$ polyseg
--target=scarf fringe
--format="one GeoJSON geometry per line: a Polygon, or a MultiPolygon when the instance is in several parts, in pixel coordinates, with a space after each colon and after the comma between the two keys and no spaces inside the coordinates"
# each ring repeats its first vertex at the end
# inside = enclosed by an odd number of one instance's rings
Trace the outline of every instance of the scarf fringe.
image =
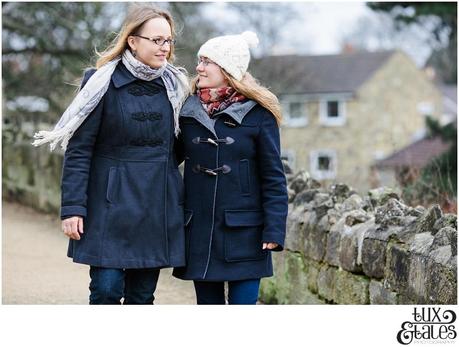
{"type": "Polygon", "coordinates": [[[36,147],[49,142],[51,151],[55,149],[56,145],[62,140],[61,147],[65,151],[68,143],[74,132],[84,120],[84,116],[80,118],[74,118],[70,119],[68,123],[63,127],[59,129],[55,129],[51,131],[47,131],[43,130],[36,133],[33,136],[36,140],[31,144],[36,147]]]}

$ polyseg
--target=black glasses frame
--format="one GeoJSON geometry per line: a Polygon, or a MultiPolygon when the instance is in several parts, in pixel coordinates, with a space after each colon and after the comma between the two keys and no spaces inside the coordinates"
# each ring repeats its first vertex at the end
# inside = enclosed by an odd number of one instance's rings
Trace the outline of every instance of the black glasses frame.
{"type": "Polygon", "coordinates": [[[136,34],[130,36],[134,36],[142,38],[153,42],[157,45],[160,46],[165,46],[163,45],[167,43],[166,42],[171,46],[175,45],[176,44],[176,40],[174,39],[167,39],[148,37],[136,34]]]}

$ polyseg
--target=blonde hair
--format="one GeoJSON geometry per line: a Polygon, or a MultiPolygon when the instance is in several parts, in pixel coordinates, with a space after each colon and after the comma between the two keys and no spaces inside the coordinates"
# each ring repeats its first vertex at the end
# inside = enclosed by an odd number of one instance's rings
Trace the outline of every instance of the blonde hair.
{"type": "MultiPolygon", "coordinates": [[[[130,6],[128,13],[125,19],[121,30],[117,35],[112,42],[102,53],[96,52],[99,57],[96,63],[96,68],[98,68],[121,55],[129,46],[127,42],[128,36],[139,33],[142,27],[148,20],[156,18],[163,18],[167,20],[171,28],[172,36],[175,37],[174,23],[173,19],[169,12],[166,11],[147,4],[135,4],[130,6]]],[[[167,58],[168,62],[172,62],[174,59],[174,48],[172,45],[167,58]]]]}
{"type": "MultiPolygon", "coordinates": [[[[280,126],[282,119],[282,114],[280,104],[277,97],[265,87],[260,84],[249,72],[245,73],[241,81],[238,81],[230,75],[222,68],[220,68],[224,76],[232,87],[238,92],[248,98],[255,101],[270,112],[275,118],[278,126],[280,126]]],[[[195,76],[191,82],[191,86],[192,94],[196,94],[198,88],[196,84],[200,76],[195,76]]]]}

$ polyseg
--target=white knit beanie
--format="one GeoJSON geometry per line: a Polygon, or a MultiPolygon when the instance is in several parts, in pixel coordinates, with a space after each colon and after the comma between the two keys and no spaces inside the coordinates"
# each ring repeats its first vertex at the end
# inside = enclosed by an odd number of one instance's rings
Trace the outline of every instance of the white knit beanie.
{"type": "Polygon", "coordinates": [[[253,48],[257,46],[259,42],[256,32],[246,31],[239,35],[229,35],[216,37],[209,40],[202,45],[198,52],[198,57],[206,57],[208,58],[217,64],[238,81],[240,81],[247,70],[250,60],[250,53],[249,48],[253,48]]]}

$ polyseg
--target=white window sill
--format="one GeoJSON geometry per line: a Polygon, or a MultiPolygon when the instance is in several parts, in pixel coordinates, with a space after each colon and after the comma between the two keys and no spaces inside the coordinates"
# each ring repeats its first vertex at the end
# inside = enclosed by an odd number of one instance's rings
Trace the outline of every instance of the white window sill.
{"type": "Polygon", "coordinates": [[[307,119],[301,118],[303,119],[289,119],[287,118],[284,123],[285,126],[290,127],[304,127],[308,125],[308,123],[307,119]]]}
{"type": "Polygon", "coordinates": [[[324,120],[323,119],[320,121],[320,125],[327,126],[335,127],[344,126],[346,123],[345,118],[334,121],[324,120]]]}

